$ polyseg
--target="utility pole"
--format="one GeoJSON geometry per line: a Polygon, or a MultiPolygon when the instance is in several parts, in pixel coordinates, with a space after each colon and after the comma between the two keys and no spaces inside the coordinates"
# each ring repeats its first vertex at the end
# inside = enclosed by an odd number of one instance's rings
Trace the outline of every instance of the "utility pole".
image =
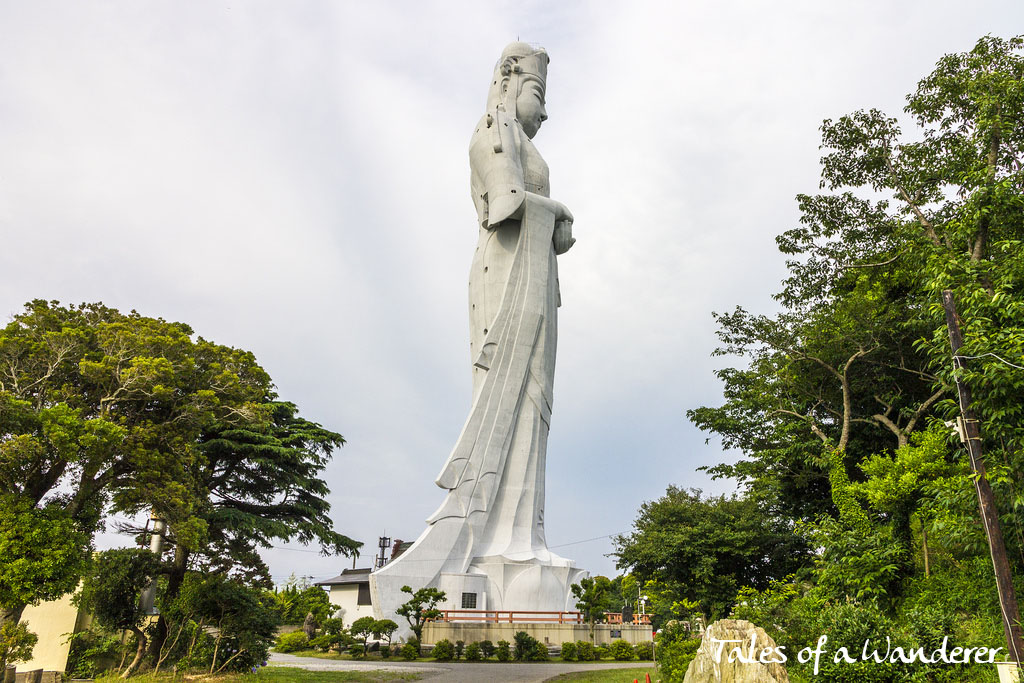
{"type": "Polygon", "coordinates": [[[1024,649],[1018,604],[1013,585],[1011,571],[999,522],[998,513],[982,457],[979,423],[971,407],[971,392],[962,379],[963,362],[958,352],[963,343],[959,319],[951,290],[944,290],[942,294],[945,315],[951,343],[954,371],[967,446],[982,518],[985,528],[995,575],[1005,635],[1007,640],[1009,660],[1021,663],[1024,649]]]}
{"type": "MultiPolygon", "coordinates": [[[[151,518],[154,524],[150,542],[150,551],[159,558],[161,557],[166,526],[166,522],[162,519],[158,519],[153,511],[151,518]]],[[[154,615],[159,613],[155,608],[155,599],[157,584],[157,578],[153,577],[149,585],[143,592],[140,600],[141,606],[144,612],[149,615],[154,615]]]]}

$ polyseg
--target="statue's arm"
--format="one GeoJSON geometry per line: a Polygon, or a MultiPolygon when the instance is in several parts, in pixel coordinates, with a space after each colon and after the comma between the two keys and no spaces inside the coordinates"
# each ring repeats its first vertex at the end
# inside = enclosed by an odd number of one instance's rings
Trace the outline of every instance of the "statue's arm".
{"type": "Polygon", "coordinates": [[[554,215],[556,223],[553,242],[556,254],[565,253],[575,242],[571,230],[573,215],[566,206],[556,200],[526,190],[516,135],[518,131],[515,124],[509,125],[503,114],[499,112],[496,117],[486,116],[479,123],[470,144],[471,186],[480,224],[485,228],[492,229],[507,220],[522,220],[526,202],[543,205],[554,215]]]}

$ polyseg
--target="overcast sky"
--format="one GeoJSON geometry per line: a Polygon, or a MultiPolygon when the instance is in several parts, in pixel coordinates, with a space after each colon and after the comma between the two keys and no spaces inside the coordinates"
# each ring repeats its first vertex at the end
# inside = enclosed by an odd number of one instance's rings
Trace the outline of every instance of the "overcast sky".
{"type": "MultiPolygon", "coordinates": [[[[552,195],[574,211],[576,246],[559,260],[562,301],[553,417],[548,456],[546,521],[548,544],[593,573],[615,575],[608,535],[628,531],[642,502],[658,498],[669,484],[728,493],[734,485],[710,480],[695,468],[736,458],[686,422],[685,409],[720,403],[714,330],[711,314],[737,305],[768,312],[784,270],[773,236],[797,224],[796,193],[817,191],[820,121],[872,106],[896,115],[908,94],[943,53],[968,50],[981,35],[1024,33],[1024,5],[1017,1],[816,2],[244,2],[0,0],[0,314],[6,320],[32,298],[95,302],[189,324],[205,338],[254,351],[286,400],[348,440],[326,471],[336,529],[367,544],[359,566],[369,565],[379,535],[415,540],[444,494],[432,483],[459,433],[471,402],[466,280],[476,239],[475,213],[469,194],[468,140],[483,109],[492,68],[504,45],[517,38],[542,45],[550,52],[546,123],[535,141],[551,168],[552,195]]],[[[294,547],[264,552],[275,579],[334,576],[351,563],[294,547]]]]}

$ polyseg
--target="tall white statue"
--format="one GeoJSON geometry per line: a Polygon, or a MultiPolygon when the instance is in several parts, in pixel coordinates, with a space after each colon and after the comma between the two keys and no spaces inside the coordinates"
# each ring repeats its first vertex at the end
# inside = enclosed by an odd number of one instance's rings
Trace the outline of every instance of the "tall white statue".
{"type": "Polygon", "coordinates": [[[532,142],[544,119],[548,54],[543,50],[518,42],[507,45],[496,67],[487,100],[487,109],[470,142],[471,191],[478,217],[479,238],[470,273],[469,300],[473,403],[463,431],[435,483],[449,492],[440,507],[427,521],[429,525],[410,549],[371,575],[371,589],[378,618],[394,617],[394,610],[409,597],[399,588],[433,586],[447,592],[447,608],[559,611],[569,609],[569,586],[585,574],[547,548],[544,531],[546,447],[550,422],[557,333],[557,308],[560,304],[556,257],[572,247],[572,213],[561,203],[550,198],[548,167],[532,142]]]}

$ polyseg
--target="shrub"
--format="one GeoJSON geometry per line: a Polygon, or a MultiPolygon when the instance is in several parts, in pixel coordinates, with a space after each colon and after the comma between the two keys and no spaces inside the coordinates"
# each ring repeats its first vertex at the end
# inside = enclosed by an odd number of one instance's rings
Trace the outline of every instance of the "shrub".
{"type": "Polygon", "coordinates": [[[451,642],[445,638],[437,642],[432,649],[431,654],[436,661],[451,661],[455,656],[455,648],[451,642]]]}
{"type": "Polygon", "coordinates": [[[480,642],[480,647],[481,653],[484,659],[488,659],[493,655],[495,651],[495,647],[493,643],[489,640],[485,640],[480,642]]]}
{"type": "Polygon", "coordinates": [[[528,654],[528,661],[547,661],[550,659],[547,647],[545,643],[534,640],[533,646],[528,654]]]}
{"type": "Polygon", "coordinates": [[[331,636],[327,634],[323,634],[309,640],[308,643],[311,648],[321,652],[326,652],[330,650],[333,644],[331,636]]]}
{"type": "Polygon", "coordinates": [[[461,658],[464,651],[465,646],[465,642],[461,640],[456,640],[454,651],[456,660],[461,658]]]}
{"type": "Polygon", "coordinates": [[[612,657],[617,661],[631,661],[634,657],[634,649],[629,643],[620,639],[616,639],[610,644],[609,651],[612,657]]]}
{"type": "Polygon", "coordinates": [[[592,643],[588,641],[579,641],[576,643],[577,655],[579,661],[591,661],[595,659],[595,649],[592,643]]]}
{"type": "Polygon", "coordinates": [[[365,656],[365,652],[364,645],[360,643],[356,642],[357,643],[352,643],[349,647],[348,653],[352,656],[353,659],[360,659],[365,656]]]}
{"type": "Polygon", "coordinates": [[[287,653],[303,650],[309,648],[309,637],[302,631],[294,631],[294,632],[283,634],[279,637],[275,648],[278,652],[287,653]]]}
{"type": "Polygon", "coordinates": [[[576,643],[571,641],[562,643],[560,654],[560,658],[564,661],[577,661],[577,648],[576,643]]]}
{"type": "Polygon", "coordinates": [[[514,636],[514,644],[513,658],[517,661],[528,661],[535,650],[538,641],[525,631],[517,631],[514,636]]]}
{"type": "Polygon", "coordinates": [[[392,649],[390,645],[383,645],[380,649],[380,655],[382,659],[388,659],[392,654],[392,649]]]}
{"type": "Polygon", "coordinates": [[[480,661],[482,658],[481,647],[479,643],[473,642],[468,645],[465,650],[465,659],[468,661],[480,661]]]}
{"type": "Polygon", "coordinates": [[[701,642],[700,638],[695,638],[678,622],[670,622],[657,637],[658,659],[658,669],[662,674],[664,680],[682,680],[690,663],[695,656],[701,642]]]}
{"type": "Polygon", "coordinates": [[[609,656],[610,653],[608,648],[604,646],[596,646],[594,649],[594,660],[598,661],[605,658],[609,656]]]}
{"type": "Polygon", "coordinates": [[[400,654],[402,658],[408,661],[416,660],[419,655],[418,649],[415,644],[410,642],[405,644],[400,650],[400,654]]]}
{"type": "Polygon", "coordinates": [[[636,656],[639,660],[645,661],[649,661],[653,659],[654,651],[654,646],[653,642],[645,641],[636,644],[633,649],[636,656]]]}
{"type": "Polygon", "coordinates": [[[107,669],[115,668],[124,655],[124,646],[121,642],[120,637],[97,633],[90,630],[83,630],[68,637],[69,646],[69,653],[66,671],[72,678],[94,678],[107,669]]]}
{"type": "Polygon", "coordinates": [[[510,644],[508,641],[500,640],[499,639],[495,652],[498,661],[503,662],[508,662],[511,658],[510,644]]]}
{"type": "MultiPolygon", "coordinates": [[[[851,602],[831,606],[822,613],[817,625],[821,633],[829,635],[829,649],[846,646],[851,653],[861,651],[867,638],[876,646],[880,634],[893,634],[892,645],[906,647],[910,645],[899,633],[895,623],[872,601],[858,604],[851,602]]],[[[840,683],[853,682],[868,683],[909,680],[907,666],[885,662],[880,664],[873,661],[860,661],[854,664],[836,664],[832,658],[822,657],[820,674],[823,679],[840,683]]],[[[809,665],[803,665],[805,671],[810,671],[809,665]]]]}

